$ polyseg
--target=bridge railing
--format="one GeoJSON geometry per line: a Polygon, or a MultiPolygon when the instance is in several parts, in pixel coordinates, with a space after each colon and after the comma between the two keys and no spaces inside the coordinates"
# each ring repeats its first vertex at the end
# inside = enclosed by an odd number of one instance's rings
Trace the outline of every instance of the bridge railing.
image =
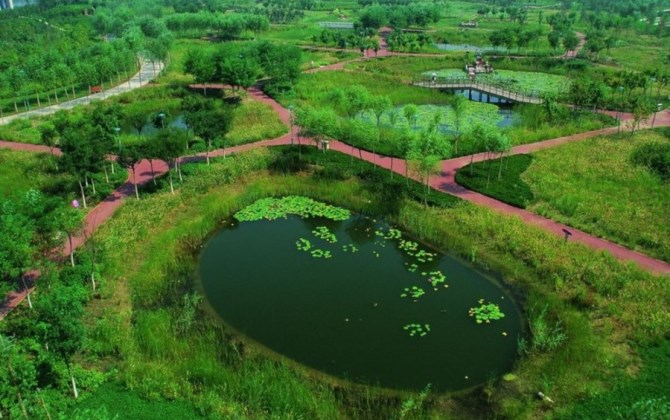
{"type": "Polygon", "coordinates": [[[527,101],[542,101],[542,96],[540,92],[535,90],[514,89],[504,85],[476,80],[472,80],[468,78],[456,78],[438,77],[434,78],[428,76],[413,80],[413,84],[436,88],[443,87],[447,87],[453,89],[472,89],[487,92],[493,95],[504,97],[512,100],[527,101]]]}

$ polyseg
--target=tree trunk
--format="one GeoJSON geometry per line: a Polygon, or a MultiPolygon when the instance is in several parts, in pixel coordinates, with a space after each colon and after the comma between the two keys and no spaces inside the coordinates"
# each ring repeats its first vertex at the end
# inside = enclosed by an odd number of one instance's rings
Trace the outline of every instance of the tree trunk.
{"type": "Polygon", "coordinates": [[[14,108],[16,113],[20,112],[19,111],[17,105],[16,99],[14,99],[14,108]]]}
{"type": "Polygon", "coordinates": [[[35,93],[38,105],[38,107],[41,107],[41,103],[39,95],[36,91],[35,93]]]}
{"type": "Polygon", "coordinates": [[[183,182],[183,179],[181,170],[181,166],[179,162],[179,158],[176,158],[175,160],[175,164],[179,178],[180,182],[183,182]]]}
{"type": "Polygon", "coordinates": [[[93,194],[97,194],[97,193],[95,185],[95,181],[93,177],[91,177],[91,182],[93,193],[93,194]]]}
{"type": "Polygon", "coordinates": [[[73,393],[74,398],[77,399],[78,397],[78,392],[75,379],[69,362],[68,361],[67,366],[68,370],[72,387],[73,393]]]}
{"type": "Polygon", "coordinates": [[[84,208],[87,208],[85,192],[84,190],[84,186],[82,185],[81,178],[79,178],[78,181],[80,188],[81,195],[84,208]]]}
{"type": "Polygon", "coordinates": [[[51,106],[52,104],[50,96],[50,94],[47,94],[48,105],[51,106]]]}
{"type": "Polygon", "coordinates": [[[92,289],[94,293],[96,290],[96,283],[95,278],[95,274],[92,270],[91,275],[92,289]]]}
{"type": "Polygon", "coordinates": [[[46,414],[47,418],[47,420],[52,420],[52,418],[50,415],[43,397],[39,396],[40,402],[46,414]]]}
{"type": "Polygon", "coordinates": [[[113,161],[110,162],[111,173],[114,174],[115,174],[115,166],[113,161]]]}
{"type": "Polygon", "coordinates": [[[106,184],[109,184],[110,183],[109,180],[107,169],[105,165],[103,165],[103,168],[105,176],[106,184]]]}
{"type": "Polygon", "coordinates": [[[499,167],[498,180],[500,181],[501,179],[503,163],[503,154],[501,151],[500,156],[500,163],[499,167]]]}
{"type": "Polygon", "coordinates": [[[59,100],[58,94],[56,89],[54,92],[55,100],[56,98],[56,103],[58,104],[60,103],[59,100]]]}
{"type": "Polygon", "coordinates": [[[28,287],[25,281],[25,278],[22,274],[21,278],[24,288],[24,289],[26,292],[26,296],[29,306],[30,309],[34,308],[33,307],[30,295],[30,292],[28,287]]]}
{"type": "Polygon", "coordinates": [[[170,167],[168,170],[171,193],[174,194],[174,188],[173,184],[172,171],[170,167]]]}
{"type": "Polygon", "coordinates": [[[390,167],[391,179],[393,179],[394,173],[393,167],[394,163],[394,158],[393,156],[389,157],[391,158],[391,163],[390,167]]]}
{"type": "MultiPolygon", "coordinates": [[[[487,181],[486,188],[488,188],[490,183],[491,169],[492,168],[491,159],[487,159],[488,161],[488,166],[487,181]]],[[[487,156],[487,158],[490,158],[490,156],[487,156]]]]}
{"type": "Polygon", "coordinates": [[[69,232],[67,233],[68,237],[70,252],[70,258],[71,266],[75,268],[74,251],[72,234],[69,232]]]}
{"type": "Polygon", "coordinates": [[[210,157],[211,141],[208,140],[207,144],[206,155],[206,161],[207,165],[210,165],[210,157]]]}
{"type": "Polygon", "coordinates": [[[138,187],[135,176],[136,175],[135,170],[135,165],[132,166],[132,171],[133,181],[136,198],[139,202],[139,196],[138,187]]]}

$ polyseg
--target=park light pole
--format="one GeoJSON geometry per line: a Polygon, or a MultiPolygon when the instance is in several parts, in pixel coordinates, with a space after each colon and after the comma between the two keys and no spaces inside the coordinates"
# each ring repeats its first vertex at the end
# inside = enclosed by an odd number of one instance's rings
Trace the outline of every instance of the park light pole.
{"type": "Polygon", "coordinates": [[[161,124],[163,131],[165,128],[165,117],[166,117],[165,113],[162,112],[158,114],[158,118],[161,120],[161,124]]]}
{"type": "Polygon", "coordinates": [[[651,128],[655,127],[654,126],[655,121],[657,113],[661,111],[663,108],[663,103],[657,103],[656,106],[656,110],[654,113],[652,121],[651,128]]]}

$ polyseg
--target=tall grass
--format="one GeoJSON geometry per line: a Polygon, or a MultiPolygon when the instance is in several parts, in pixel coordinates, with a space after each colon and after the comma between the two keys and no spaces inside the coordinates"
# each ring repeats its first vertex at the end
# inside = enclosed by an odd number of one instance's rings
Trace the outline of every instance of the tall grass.
{"type": "Polygon", "coordinates": [[[669,142],[664,136],[650,131],[637,133],[633,138],[610,136],[574,143],[535,153],[533,163],[522,177],[530,186],[536,198],[529,209],[539,214],[609,239],[663,260],[670,261],[670,226],[667,222],[670,211],[670,190],[667,182],[652,172],[630,162],[630,156],[637,146],[658,142],[669,142]]]}
{"type": "MultiPolygon", "coordinates": [[[[654,277],[577,244],[567,243],[511,217],[504,217],[489,210],[454,200],[447,206],[427,208],[413,201],[380,193],[380,184],[389,178],[387,172],[362,170],[359,180],[346,175],[348,158],[331,162],[315,151],[304,151],[308,161],[291,167],[292,158],[273,164],[284,153],[277,150],[260,150],[215,162],[212,166],[197,165],[178,194],[160,193],[143,196],[143,201],[128,203],[96,235],[107,285],[103,298],[90,308],[96,339],[106,344],[97,348],[98,357],[112,358],[123,382],[145,397],[187,400],[210,415],[227,417],[336,418],[342,415],[360,418],[391,417],[399,414],[403,401],[361,391],[343,390],[267,356],[233,338],[214,320],[203,311],[189,329],[176,328],[184,308],[182,295],[194,289],[192,274],[199,245],[227,216],[259,198],[271,195],[301,194],[358,211],[384,215],[426,241],[465,255],[474,247],[478,248],[477,260],[486,267],[500,272],[509,284],[525,293],[527,307],[547,307],[547,316],[560,321],[567,338],[557,349],[522,358],[514,372],[518,379],[492,388],[489,402],[478,401],[479,411],[509,416],[536,416],[543,411],[529,396],[540,390],[557,401],[557,409],[565,409],[583,397],[606,389],[613,373],[631,364],[630,349],[625,341],[657,342],[670,332],[670,318],[660,310],[667,302],[667,279],[654,277]],[[271,177],[262,169],[270,165],[276,168],[271,177]],[[322,171],[330,164],[336,165],[325,178],[322,171]]],[[[467,412],[470,398],[429,397],[428,412],[438,416],[467,412]]]]}

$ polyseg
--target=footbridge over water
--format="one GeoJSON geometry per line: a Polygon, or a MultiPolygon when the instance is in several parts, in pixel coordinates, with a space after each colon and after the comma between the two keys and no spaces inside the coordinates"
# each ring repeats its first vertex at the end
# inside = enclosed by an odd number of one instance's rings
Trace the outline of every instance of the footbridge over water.
{"type": "Polygon", "coordinates": [[[526,92],[510,89],[499,85],[463,78],[458,79],[448,78],[436,78],[434,79],[425,79],[412,82],[414,86],[429,88],[434,89],[460,91],[475,91],[486,94],[489,98],[492,96],[500,98],[510,102],[533,104],[542,104],[543,100],[538,91],[526,92]]]}

